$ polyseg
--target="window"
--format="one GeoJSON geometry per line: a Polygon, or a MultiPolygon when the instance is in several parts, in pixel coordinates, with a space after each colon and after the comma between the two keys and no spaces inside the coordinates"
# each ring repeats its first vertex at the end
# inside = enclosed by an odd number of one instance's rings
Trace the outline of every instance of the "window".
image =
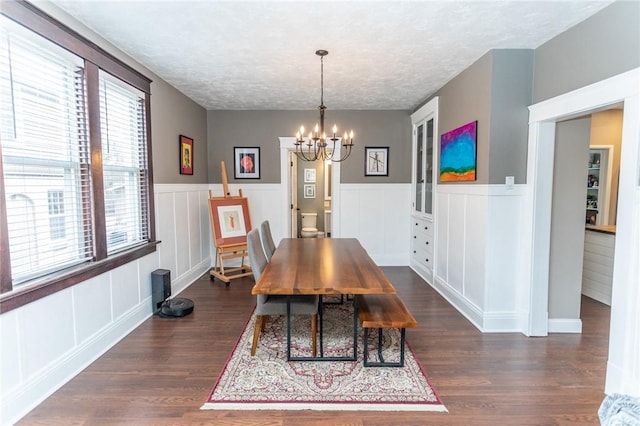
{"type": "Polygon", "coordinates": [[[26,2],[5,2],[0,18],[0,197],[4,200],[0,210],[0,312],[11,309],[155,251],[152,209],[153,204],[148,156],[149,80],[26,2]],[[37,28],[38,34],[28,28],[37,28]]]}
{"type": "Polygon", "coordinates": [[[82,182],[89,178],[83,175],[81,163],[87,163],[87,142],[85,125],[82,59],[33,35],[23,28],[2,17],[0,48],[0,85],[2,124],[0,130],[11,268],[14,287],[29,280],[91,259],[92,241],[83,231],[90,214],[83,210],[82,199],[90,196],[82,182]],[[68,206],[65,210],[63,192],[59,188],[67,188],[69,196],[68,206]],[[53,244],[63,237],[65,245],[53,244]],[[67,220],[71,232],[65,232],[67,220]]]}
{"type": "Polygon", "coordinates": [[[104,188],[107,241],[107,250],[110,254],[134,244],[144,241],[147,237],[144,214],[146,179],[146,143],[143,94],[120,84],[108,75],[100,73],[100,109],[102,141],[104,188]]]}

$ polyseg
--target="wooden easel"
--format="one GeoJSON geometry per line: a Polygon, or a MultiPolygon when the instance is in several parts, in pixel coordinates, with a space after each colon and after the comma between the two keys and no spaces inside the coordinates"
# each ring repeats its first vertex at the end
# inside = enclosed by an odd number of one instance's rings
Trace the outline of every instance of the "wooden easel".
{"type": "Polygon", "coordinates": [[[248,207],[248,201],[242,194],[242,189],[239,190],[239,195],[235,196],[230,195],[226,173],[225,161],[221,161],[221,168],[224,196],[220,197],[214,197],[212,191],[209,189],[209,206],[210,216],[213,238],[216,249],[216,260],[214,268],[210,270],[211,277],[217,278],[224,282],[228,286],[232,279],[251,276],[253,272],[248,264],[245,264],[245,259],[248,255],[246,239],[246,234],[251,228],[250,217],[248,207]],[[217,206],[222,204],[232,206],[239,206],[242,208],[245,228],[244,234],[232,237],[223,238],[221,230],[221,224],[217,206]],[[241,265],[237,267],[225,268],[224,262],[232,259],[241,259],[241,265]]]}

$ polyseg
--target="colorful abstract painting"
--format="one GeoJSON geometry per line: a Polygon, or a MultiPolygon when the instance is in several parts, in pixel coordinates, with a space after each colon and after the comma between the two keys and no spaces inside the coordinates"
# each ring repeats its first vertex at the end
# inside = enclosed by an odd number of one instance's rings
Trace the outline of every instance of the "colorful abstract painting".
{"type": "Polygon", "coordinates": [[[440,152],[440,182],[461,181],[474,181],[476,178],[476,155],[477,133],[477,120],[443,134],[441,137],[440,152]]]}

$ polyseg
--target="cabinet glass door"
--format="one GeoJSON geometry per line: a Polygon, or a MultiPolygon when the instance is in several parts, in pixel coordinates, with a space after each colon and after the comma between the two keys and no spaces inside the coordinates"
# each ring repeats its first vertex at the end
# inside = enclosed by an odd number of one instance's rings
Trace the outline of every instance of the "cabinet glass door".
{"type": "Polygon", "coordinates": [[[433,119],[428,119],[426,126],[426,145],[425,172],[425,182],[424,186],[425,198],[425,213],[432,214],[433,206],[433,143],[434,145],[433,136],[434,126],[433,119]]]}
{"type": "Polygon", "coordinates": [[[420,124],[416,130],[416,151],[415,162],[416,160],[415,169],[416,173],[415,180],[414,208],[416,212],[423,212],[423,198],[424,176],[423,160],[424,156],[424,124],[420,124]]]}

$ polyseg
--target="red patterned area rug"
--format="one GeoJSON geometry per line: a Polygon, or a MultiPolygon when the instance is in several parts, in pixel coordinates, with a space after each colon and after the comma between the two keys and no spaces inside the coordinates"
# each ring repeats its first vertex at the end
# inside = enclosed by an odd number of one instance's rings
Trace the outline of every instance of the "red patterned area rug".
{"type": "MultiPolygon", "coordinates": [[[[248,322],[202,409],[231,410],[308,410],[427,411],[447,411],[407,342],[404,367],[363,367],[363,330],[358,327],[358,361],[286,362],[286,316],[272,317],[261,334],[256,354],[252,358],[250,351],[256,317],[254,313],[248,322]]],[[[324,356],[345,356],[353,353],[353,330],[352,303],[346,301],[341,305],[324,305],[324,356]]],[[[292,320],[292,356],[311,356],[310,318],[306,316],[294,316],[292,320]]],[[[389,330],[384,332],[383,347],[391,348],[383,351],[384,361],[396,361],[399,357],[398,345],[400,337],[399,330],[389,330]]],[[[370,347],[377,344],[377,333],[370,333],[370,347]]],[[[377,350],[370,351],[370,360],[376,360],[377,350]]]]}

